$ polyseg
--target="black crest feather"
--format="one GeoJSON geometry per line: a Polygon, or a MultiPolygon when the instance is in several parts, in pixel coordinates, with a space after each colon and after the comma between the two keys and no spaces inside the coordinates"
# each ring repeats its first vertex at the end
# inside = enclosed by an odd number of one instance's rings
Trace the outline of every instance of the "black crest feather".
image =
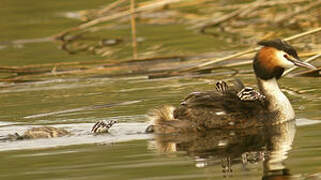
{"type": "Polygon", "coordinates": [[[270,47],[273,47],[279,50],[281,50],[287,53],[297,59],[299,59],[299,58],[295,49],[295,48],[290,45],[285,41],[283,41],[279,39],[273,39],[275,40],[270,40],[262,41],[258,42],[258,46],[259,45],[270,47]]]}

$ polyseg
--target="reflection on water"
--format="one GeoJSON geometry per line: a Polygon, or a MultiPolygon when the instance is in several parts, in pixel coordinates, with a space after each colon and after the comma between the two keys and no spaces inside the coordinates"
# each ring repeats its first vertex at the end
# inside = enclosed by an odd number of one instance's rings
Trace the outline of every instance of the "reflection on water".
{"type": "Polygon", "coordinates": [[[292,144],[294,140],[295,134],[295,125],[294,121],[290,121],[292,122],[285,123],[279,126],[268,128],[271,130],[268,134],[269,138],[267,142],[267,154],[265,160],[263,161],[264,173],[264,177],[266,177],[262,179],[274,179],[279,176],[281,177],[284,176],[289,176],[288,171],[286,167],[284,166],[283,161],[287,159],[287,157],[288,151],[292,149],[292,144]]]}
{"type": "Polygon", "coordinates": [[[289,176],[289,171],[286,167],[283,162],[287,158],[288,151],[291,150],[292,144],[294,140],[296,130],[295,121],[291,121],[277,126],[267,126],[259,128],[240,130],[213,130],[209,132],[199,134],[175,135],[170,136],[160,135],[156,136],[155,140],[150,142],[151,144],[150,148],[155,148],[161,152],[177,152],[182,151],[193,158],[194,158],[196,167],[217,166],[221,166],[223,176],[229,176],[233,175],[233,167],[239,165],[246,171],[248,164],[255,164],[261,162],[263,163],[262,179],[282,179],[289,176]]]}

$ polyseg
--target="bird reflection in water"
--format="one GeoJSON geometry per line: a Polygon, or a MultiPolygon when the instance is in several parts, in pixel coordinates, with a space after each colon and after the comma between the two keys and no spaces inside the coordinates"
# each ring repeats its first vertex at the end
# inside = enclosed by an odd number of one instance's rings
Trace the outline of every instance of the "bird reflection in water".
{"type": "Polygon", "coordinates": [[[263,163],[262,180],[287,179],[292,179],[288,169],[285,167],[284,162],[287,158],[287,154],[293,142],[295,134],[295,121],[290,121],[276,126],[265,126],[258,128],[251,128],[240,130],[216,130],[208,131],[204,133],[175,135],[155,135],[155,139],[149,143],[152,144],[151,148],[155,148],[160,152],[168,153],[171,152],[186,152],[187,155],[194,158],[196,167],[217,166],[222,166],[222,176],[227,177],[233,175],[233,166],[241,165],[242,169],[248,170],[247,166],[254,164],[263,163]]]}

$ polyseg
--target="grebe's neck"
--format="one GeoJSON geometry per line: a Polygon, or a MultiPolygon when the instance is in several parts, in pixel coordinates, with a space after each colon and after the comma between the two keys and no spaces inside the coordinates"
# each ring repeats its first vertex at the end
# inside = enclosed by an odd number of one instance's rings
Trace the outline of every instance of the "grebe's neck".
{"type": "Polygon", "coordinates": [[[269,102],[269,106],[268,107],[270,112],[276,112],[277,116],[275,120],[276,123],[281,123],[287,121],[292,120],[295,118],[295,114],[291,104],[287,97],[283,94],[278,85],[276,78],[265,80],[258,78],[257,77],[259,88],[264,95],[265,95],[268,102],[269,102]]]}

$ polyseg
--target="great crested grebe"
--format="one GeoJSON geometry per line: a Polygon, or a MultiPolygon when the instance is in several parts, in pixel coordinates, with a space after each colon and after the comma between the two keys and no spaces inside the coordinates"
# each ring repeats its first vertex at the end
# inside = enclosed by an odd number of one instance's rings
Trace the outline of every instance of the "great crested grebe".
{"type": "Polygon", "coordinates": [[[223,128],[232,129],[239,129],[243,128],[261,126],[265,124],[278,124],[295,119],[295,114],[290,102],[280,89],[277,82],[280,78],[285,69],[294,66],[298,66],[311,69],[315,69],[315,67],[307,63],[300,61],[295,49],[284,41],[277,39],[276,40],[262,41],[257,44],[263,46],[256,55],[253,62],[253,66],[260,92],[256,91],[251,88],[245,87],[239,82],[232,88],[227,86],[225,82],[217,82],[216,87],[217,91],[194,92],[188,95],[178,107],[170,106],[166,105],[160,108],[150,111],[149,116],[153,124],[145,130],[148,132],[153,132],[161,134],[187,132],[193,131],[200,132],[211,129],[223,128]]]}

